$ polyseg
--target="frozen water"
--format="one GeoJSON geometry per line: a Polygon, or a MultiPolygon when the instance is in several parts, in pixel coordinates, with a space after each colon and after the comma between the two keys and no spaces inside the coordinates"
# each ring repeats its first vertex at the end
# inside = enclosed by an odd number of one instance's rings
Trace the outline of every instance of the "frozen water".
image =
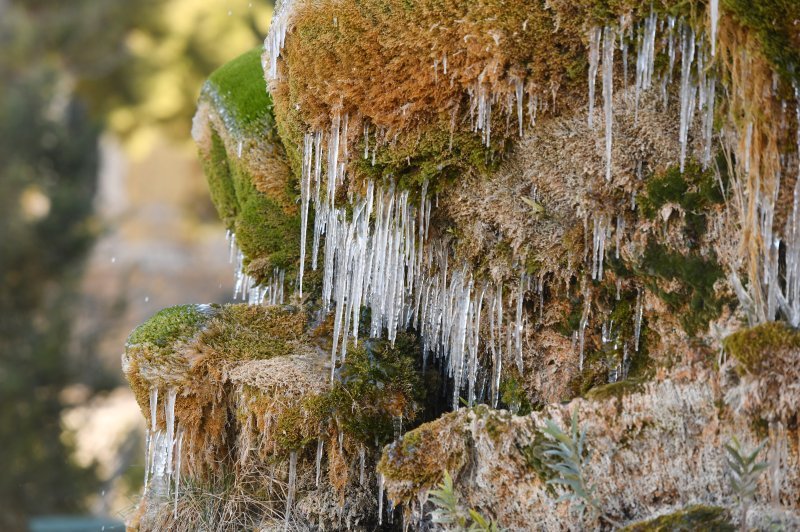
{"type": "MultiPolygon", "coordinates": [[[[609,27],[605,27],[603,39],[603,70],[602,74],[603,84],[604,113],[605,131],[606,180],[611,181],[612,168],[611,164],[612,152],[613,101],[613,63],[616,31],[609,27]]],[[[590,86],[593,92],[593,82],[590,86]]],[[[592,116],[592,112],[590,107],[590,118],[592,116]]],[[[593,100],[593,93],[589,98],[593,100]]],[[[597,68],[595,63],[595,75],[597,68]]],[[[591,108],[594,103],[590,103],[591,108]]]]}
{"type": "Polygon", "coordinates": [[[600,57],[600,48],[602,32],[601,27],[592,27],[589,32],[589,64],[588,83],[589,99],[588,122],[589,128],[593,127],[593,120],[595,100],[595,92],[596,80],[600,57]]]}

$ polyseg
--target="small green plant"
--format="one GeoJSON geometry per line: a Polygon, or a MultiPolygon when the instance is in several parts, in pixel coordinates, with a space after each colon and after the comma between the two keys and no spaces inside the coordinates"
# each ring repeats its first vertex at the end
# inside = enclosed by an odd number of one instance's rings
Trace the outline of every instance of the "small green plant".
{"type": "Polygon", "coordinates": [[[455,490],[452,478],[449,472],[445,471],[444,478],[435,490],[429,491],[429,498],[436,507],[431,513],[432,522],[441,525],[446,529],[451,530],[475,532],[499,532],[500,530],[496,523],[490,519],[487,519],[474,509],[469,509],[465,512],[459,505],[458,495],[455,490]]]}
{"type": "Polygon", "coordinates": [[[762,471],[767,468],[767,462],[756,462],[759,454],[769,440],[765,439],[750,453],[743,449],[737,438],[733,437],[732,441],[724,446],[727,453],[727,464],[729,469],[731,488],[738,498],[740,506],[740,530],[746,530],[746,519],[750,504],[757,490],[757,480],[762,471]]]}
{"type": "Polygon", "coordinates": [[[577,418],[577,409],[572,413],[569,433],[564,432],[552,419],[545,420],[546,426],[541,431],[547,439],[543,442],[545,462],[545,466],[552,470],[554,477],[548,480],[546,484],[563,486],[567,490],[559,497],[558,501],[568,500],[576,504],[581,515],[588,507],[594,515],[604,519],[613,525],[619,526],[614,520],[606,516],[594,495],[595,487],[589,483],[584,470],[589,458],[590,453],[585,444],[586,440],[586,431],[580,427],[577,418]]]}

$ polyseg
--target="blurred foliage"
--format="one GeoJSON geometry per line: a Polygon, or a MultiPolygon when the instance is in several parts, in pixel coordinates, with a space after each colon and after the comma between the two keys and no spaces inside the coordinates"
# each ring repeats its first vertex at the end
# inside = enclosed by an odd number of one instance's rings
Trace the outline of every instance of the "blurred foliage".
{"type": "Polygon", "coordinates": [[[99,164],[98,138],[105,126],[134,145],[159,128],[177,139],[188,139],[192,113],[202,82],[213,69],[258,43],[267,30],[270,6],[265,1],[221,0],[198,2],[191,0],[0,0],[0,405],[0,530],[22,530],[31,515],[84,512],[88,495],[97,491],[98,483],[93,468],[81,468],[71,459],[72,440],[60,423],[68,386],[83,380],[71,363],[69,353],[72,308],[84,261],[99,230],[92,210],[99,164]]]}

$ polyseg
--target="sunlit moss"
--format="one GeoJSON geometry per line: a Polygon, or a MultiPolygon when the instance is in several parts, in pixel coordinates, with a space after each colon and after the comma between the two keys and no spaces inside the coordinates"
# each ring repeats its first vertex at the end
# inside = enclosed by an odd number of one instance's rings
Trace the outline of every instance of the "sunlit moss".
{"type": "Polygon", "coordinates": [[[187,339],[194,335],[199,329],[219,308],[218,306],[207,306],[191,305],[180,305],[166,308],[160,311],[147,321],[135,329],[128,337],[126,345],[131,346],[141,344],[151,344],[156,348],[167,348],[172,343],[180,339],[187,339]]]}
{"type": "Polygon", "coordinates": [[[407,487],[404,494],[409,498],[415,495],[419,489],[434,486],[442,480],[445,471],[456,472],[460,470],[466,459],[463,443],[464,434],[459,426],[455,425],[456,414],[448,414],[404,434],[400,439],[385,447],[378,469],[385,477],[397,481],[403,481],[403,485],[407,487]]]}
{"type": "Polygon", "coordinates": [[[263,134],[274,134],[275,130],[274,117],[272,110],[272,100],[268,94],[261,64],[261,47],[257,47],[227,63],[218,69],[209,76],[208,83],[212,86],[223,108],[231,114],[230,118],[238,128],[248,132],[263,134]]]}
{"type": "Polygon", "coordinates": [[[418,363],[418,345],[412,335],[400,334],[393,347],[389,342],[371,340],[349,351],[339,371],[339,376],[330,389],[320,394],[313,394],[303,399],[298,407],[281,412],[278,423],[282,447],[286,449],[300,449],[313,439],[308,431],[298,426],[298,420],[303,419],[302,426],[311,426],[314,434],[319,426],[331,425],[351,439],[369,446],[381,446],[394,438],[394,421],[402,422],[406,428],[414,422],[423,407],[426,394],[421,374],[416,367],[418,363]]]}
{"type": "Polygon", "coordinates": [[[306,319],[305,313],[289,309],[251,305],[225,305],[218,316],[210,321],[198,340],[214,352],[225,356],[225,360],[261,360],[291,354],[297,347],[297,342],[303,338],[306,319]]]}
{"type": "Polygon", "coordinates": [[[213,202],[221,219],[229,229],[235,233],[237,245],[243,252],[248,273],[258,281],[269,279],[275,268],[287,270],[287,280],[291,280],[299,255],[300,215],[294,202],[296,181],[288,167],[288,160],[274,119],[272,99],[267,92],[260,59],[260,48],[256,48],[220,68],[209,78],[201,98],[212,110],[214,119],[209,118],[210,140],[206,142],[200,141],[202,162],[213,202]]]}

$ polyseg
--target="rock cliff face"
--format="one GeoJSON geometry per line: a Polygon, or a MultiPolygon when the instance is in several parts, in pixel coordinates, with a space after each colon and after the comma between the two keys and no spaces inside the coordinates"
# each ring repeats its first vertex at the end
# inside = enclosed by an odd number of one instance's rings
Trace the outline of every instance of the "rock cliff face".
{"type": "Polygon", "coordinates": [[[213,74],[202,91],[193,131],[218,213],[229,229],[240,305],[175,307],[161,312],[131,334],[123,365],[150,425],[146,487],[132,528],[455,529],[559,530],[563,529],[700,530],[795,528],[800,526],[800,435],[798,431],[800,314],[800,4],[773,1],[605,2],[440,1],[378,2],[292,0],[278,5],[264,47],[240,57],[213,74]]]}

